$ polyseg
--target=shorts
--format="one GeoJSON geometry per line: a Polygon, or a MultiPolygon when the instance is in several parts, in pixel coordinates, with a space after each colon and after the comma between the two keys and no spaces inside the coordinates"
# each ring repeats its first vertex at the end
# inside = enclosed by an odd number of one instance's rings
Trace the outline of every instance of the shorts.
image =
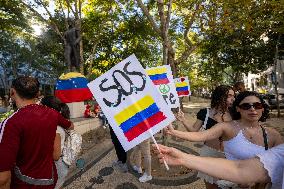
{"type": "Polygon", "coordinates": [[[69,169],[67,165],[63,162],[62,158],[61,158],[57,161],[55,161],[56,169],[57,169],[58,179],[56,184],[55,189],[58,189],[62,187],[65,181],[66,177],[68,173],[68,169],[69,169]]]}
{"type": "MultiPolygon", "coordinates": [[[[200,156],[205,157],[224,158],[225,158],[225,156],[223,152],[216,150],[205,145],[204,144],[200,151],[200,156]]],[[[200,172],[199,171],[197,177],[201,178],[202,179],[206,182],[213,184],[217,184],[216,183],[219,179],[208,175],[204,173],[200,172]]]]}

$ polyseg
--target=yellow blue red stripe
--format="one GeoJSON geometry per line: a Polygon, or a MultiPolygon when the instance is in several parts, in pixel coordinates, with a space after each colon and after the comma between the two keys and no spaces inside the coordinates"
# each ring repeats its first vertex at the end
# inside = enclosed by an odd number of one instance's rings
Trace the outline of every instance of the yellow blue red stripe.
{"type": "Polygon", "coordinates": [[[165,119],[166,119],[166,117],[159,109],[153,98],[151,96],[147,95],[133,104],[126,108],[122,111],[114,116],[114,118],[116,122],[122,130],[126,138],[130,141],[134,139],[151,128],[165,119]]]}
{"type": "Polygon", "coordinates": [[[179,82],[174,84],[176,85],[174,86],[179,87],[183,87],[188,86],[188,83],[186,82],[179,82]]]}
{"type": "Polygon", "coordinates": [[[152,81],[155,85],[167,84],[169,83],[169,79],[167,77],[167,68],[163,67],[161,68],[157,68],[149,69],[146,71],[152,81]]]}
{"type": "Polygon", "coordinates": [[[176,87],[176,91],[188,91],[188,86],[184,86],[186,87],[176,87]]]}

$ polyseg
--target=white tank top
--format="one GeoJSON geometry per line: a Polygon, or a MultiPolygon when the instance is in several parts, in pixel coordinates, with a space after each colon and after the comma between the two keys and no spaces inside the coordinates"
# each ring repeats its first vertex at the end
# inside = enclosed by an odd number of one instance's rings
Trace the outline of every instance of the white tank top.
{"type": "Polygon", "coordinates": [[[265,147],[261,146],[260,146],[249,141],[243,134],[243,130],[240,130],[237,135],[233,138],[227,141],[223,141],[224,146],[224,150],[226,158],[226,159],[233,160],[242,160],[252,158],[257,156],[255,155],[265,152],[265,147]]]}

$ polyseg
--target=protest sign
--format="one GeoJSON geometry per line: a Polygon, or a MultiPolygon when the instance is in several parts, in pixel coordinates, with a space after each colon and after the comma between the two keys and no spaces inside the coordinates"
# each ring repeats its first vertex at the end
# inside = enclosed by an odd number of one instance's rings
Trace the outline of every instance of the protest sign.
{"type": "Polygon", "coordinates": [[[168,105],[169,107],[173,108],[177,108],[180,106],[179,99],[177,94],[175,85],[174,80],[172,74],[171,67],[168,65],[163,65],[165,66],[161,66],[149,68],[146,69],[146,72],[160,93],[161,94],[168,105]]]}
{"type": "Polygon", "coordinates": [[[149,77],[135,56],[136,55],[132,55],[116,65],[107,72],[88,84],[88,86],[99,105],[106,116],[110,124],[123,147],[127,151],[143,141],[151,137],[163,128],[171,123],[175,119],[173,114],[157,90],[149,77]]]}
{"type": "Polygon", "coordinates": [[[187,76],[185,77],[175,78],[175,84],[177,93],[179,97],[186,96],[192,95],[191,94],[190,87],[188,78],[187,76]]]}

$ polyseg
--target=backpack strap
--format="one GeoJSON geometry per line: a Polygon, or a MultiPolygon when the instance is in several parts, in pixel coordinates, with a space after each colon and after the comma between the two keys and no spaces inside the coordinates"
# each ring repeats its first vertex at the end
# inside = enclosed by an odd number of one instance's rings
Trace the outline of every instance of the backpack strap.
{"type": "Polygon", "coordinates": [[[265,150],[268,150],[268,139],[267,134],[264,127],[260,125],[260,126],[262,130],[264,142],[265,148],[265,150]]]}
{"type": "Polygon", "coordinates": [[[202,127],[205,131],[206,129],[207,123],[209,116],[209,108],[206,108],[206,114],[202,127]]]}

